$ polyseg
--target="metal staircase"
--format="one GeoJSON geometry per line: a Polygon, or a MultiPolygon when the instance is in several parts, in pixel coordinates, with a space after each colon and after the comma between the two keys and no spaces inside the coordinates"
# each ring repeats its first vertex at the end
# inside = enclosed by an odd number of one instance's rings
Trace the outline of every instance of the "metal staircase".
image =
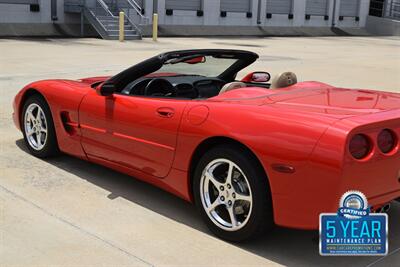
{"type": "Polygon", "coordinates": [[[124,35],[126,40],[130,40],[141,39],[142,35],[140,27],[144,25],[148,24],[149,20],[143,14],[141,7],[133,0],[96,0],[92,1],[82,0],[69,0],[64,2],[65,4],[65,12],[82,13],[83,17],[90,23],[103,39],[116,40],[119,38],[119,12],[124,11],[124,35]]]}

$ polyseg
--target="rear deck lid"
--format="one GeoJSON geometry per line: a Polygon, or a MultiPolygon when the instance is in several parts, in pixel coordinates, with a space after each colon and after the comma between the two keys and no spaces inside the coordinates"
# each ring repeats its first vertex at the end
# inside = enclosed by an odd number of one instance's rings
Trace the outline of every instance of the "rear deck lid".
{"type": "Polygon", "coordinates": [[[303,88],[303,95],[299,89],[292,92],[289,91],[268,96],[265,104],[274,104],[286,108],[296,110],[299,112],[308,112],[319,113],[329,115],[357,116],[358,115],[378,113],[386,111],[400,109],[400,94],[396,93],[385,92],[369,90],[337,88],[326,86],[327,87],[315,88],[303,88]]]}

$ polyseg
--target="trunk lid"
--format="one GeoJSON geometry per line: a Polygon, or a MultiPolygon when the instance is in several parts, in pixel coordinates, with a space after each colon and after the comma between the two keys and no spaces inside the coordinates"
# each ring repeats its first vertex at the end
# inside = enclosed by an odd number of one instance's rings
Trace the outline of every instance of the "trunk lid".
{"type": "Polygon", "coordinates": [[[300,112],[307,112],[344,117],[378,113],[393,110],[400,109],[400,94],[387,92],[369,90],[336,88],[334,87],[324,87],[326,88],[308,89],[302,89],[308,91],[303,94],[297,90],[293,93],[287,92],[280,94],[269,95],[265,103],[266,104],[274,104],[283,108],[294,109],[300,112]]]}
{"type": "Polygon", "coordinates": [[[306,114],[310,116],[340,119],[352,117],[357,117],[361,115],[374,114],[394,110],[400,110],[400,94],[388,92],[370,90],[338,88],[319,82],[301,82],[289,87],[277,89],[266,89],[254,87],[233,90],[209,99],[209,101],[231,103],[246,105],[263,105],[278,109],[284,112],[300,114],[306,114]]]}

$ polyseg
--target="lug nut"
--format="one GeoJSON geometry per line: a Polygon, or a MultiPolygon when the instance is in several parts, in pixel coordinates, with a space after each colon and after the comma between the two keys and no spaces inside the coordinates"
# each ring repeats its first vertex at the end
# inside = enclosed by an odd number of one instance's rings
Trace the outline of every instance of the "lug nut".
{"type": "Polygon", "coordinates": [[[230,206],[232,205],[232,201],[229,200],[228,203],[229,207],[230,206]]]}
{"type": "Polygon", "coordinates": [[[222,186],[220,186],[220,190],[223,191],[224,189],[224,187],[222,186]]]}
{"type": "Polygon", "coordinates": [[[222,195],[220,198],[221,201],[224,201],[225,199],[222,195]]]}
{"type": "Polygon", "coordinates": [[[236,197],[235,193],[232,193],[232,197],[235,198],[236,197]]]}
{"type": "Polygon", "coordinates": [[[231,187],[230,183],[229,185],[228,183],[227,188],[230,189],[231,187]]]}

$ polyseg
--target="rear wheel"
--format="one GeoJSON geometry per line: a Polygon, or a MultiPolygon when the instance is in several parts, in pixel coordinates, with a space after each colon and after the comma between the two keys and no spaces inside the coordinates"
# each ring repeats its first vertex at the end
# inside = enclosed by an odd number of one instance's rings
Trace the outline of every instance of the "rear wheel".
{"type": "Polygon", "coordinates": [[[21,125],[25,143],[29,149],[30,153],[38,157],[43,158],[55,155],[58,151],[57,141],[53,121],[50,110],[45,100],[39,95],[34,95],[29,97],[24,104],[23,111],[21,115],[21,125]]]}
{"type": "Polygon", "coordinates": [[[211,231],[221,238],[231,241],[240,241],[258,236],[268,230],[272,225],[272,207],[269,187],[266,175],[261,167],[257,164],[254,156],[246,150],[240,147],[233,147],[222,145],[214,148],[205,153],[199,162],[196,168],[193,183],[193,189],[196,205],[202,217],[211,231]]]}

